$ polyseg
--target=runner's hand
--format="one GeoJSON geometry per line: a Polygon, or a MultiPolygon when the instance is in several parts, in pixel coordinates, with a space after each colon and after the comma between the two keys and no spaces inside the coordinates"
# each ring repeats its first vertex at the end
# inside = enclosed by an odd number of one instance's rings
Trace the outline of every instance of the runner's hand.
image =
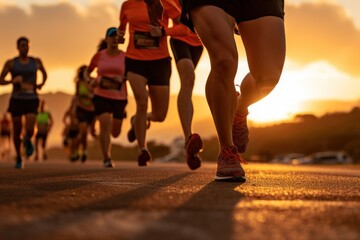
{"type": "Polygon", "coordinates": [[[163,28],[160,26],[156,26],[150,25],[150,35],[153,37],[159,37],[163,36],[163,28]]]}
{"type": "Polygon", "coordinates": [[[125,32],[118,29],[117,34],[117,41],[119,44],[123,44],[125,41],[125,37],[124,39],[125,32]]]}
{"type": "Polygon", "coordinates": [[[23,77],[19,75],[17,76],[12,79],[12,83],[21,83],[23,81],[23,77]]]}

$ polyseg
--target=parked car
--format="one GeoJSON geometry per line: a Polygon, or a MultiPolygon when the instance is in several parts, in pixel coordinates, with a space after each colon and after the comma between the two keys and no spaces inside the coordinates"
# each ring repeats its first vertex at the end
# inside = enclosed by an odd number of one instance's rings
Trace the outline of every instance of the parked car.
{"type": "Polygon", "coordinates": [[[322,152],[317,152],[309,156],[311,158],[311,162],[315,164],[345,164],[352,163],[352,159],[346,152],[342,151],[324,151],[322,152]]]}
{"type": "Polygon", "coordinates": [[[297,165],[302,164],[344,164],[353,163],[352,159],[346,152],[342,151],[325,151],[321,152],[317,152],[307,156],[298,158],[294,158],[291,163],[297,165]]]}
{"type": "Polygon", "coordinates": [[[274,157],[271,161],[273,163],[291,164],[294,159],[297,159],[305,157],[305,155],[301,153],[286,153],[282,154],[279,154],[275,156],[274,157]]]}
{"type": "Polygon", "coordinates": [[[310,156],[302,156],[304,157],[300,157],[292,159],[291,163],[294,165],[307,164],[312,164],[313,162],[313,158],[310,156]]]}

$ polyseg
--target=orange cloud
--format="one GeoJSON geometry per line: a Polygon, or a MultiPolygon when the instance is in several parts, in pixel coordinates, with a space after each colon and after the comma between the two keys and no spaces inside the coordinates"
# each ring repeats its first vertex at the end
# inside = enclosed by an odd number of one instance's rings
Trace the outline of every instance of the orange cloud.
{"type": "Polygon", "coordinates": [[[73,5],[64,3],[62,4],[44,6],[36,5],[31,5],[31,13],[27,14],[22,8],[12,7],[3,7],[0,13],[0,32],[2,33],[0,49],[1,55],[0,61],[5,61],[4,57],[9,58],[16,54],[16,39],[20,36],[24,35],[30,38],[31,45],[30,54],[35,55],[43,59],[44,63],[47,68],[67,67],[72,67],[76,68],[79,64],[86,63],[96,50],[97,45],[104,36],[107,27],[118,25],[117,15],[119,10],[113,5],[99,5],[88,8],[85,14],[80,13],[73,5]]]}
{"type": "Polygon", "coordinates": [[[349,74],[359,76],[360,74],[360,69],[358,65],[360,61],[360,30],[356,28],[352,19],[347,15],[345,10],[337,5],[322,3],[314,4],[307,3],[299,5],[287,5],[285,11],[286,30],[287,40],[287,57],[295,60],[301,63],[307,63],[318,60],[325,60],[340,70],[349,74]]]}
{"type": "MultiPolygon", "coordinates": [[[[109,3],[104,3],[87,7],[80,12],[74,5],[67,3],[43,6],[32,4],[30,14],[18,7],[2,6],[0,12],[0,30],[1,34],[0,51],[0,64],[13,55],[17,54],[15,42],[20,35],[27,35],[31,41],[31,54],[41,57],[47,68],[68,67],[76,67],[80,64],[87,63],[94,52],[107,27],[118,25],[118,7],[109,3]]],[[[287,4],[285,10],[287,45],[287,57],[299,63],[305,64],[323,59],[342,71],[355,76],[360,76],[360,69],[357,65],[360,61],[360,30],[356,28],[352,19],[348,16],[343,8],[335,4],[319,3],[287,4]]],[[[244,55],[240,38],[237,38],[239,49],[242,57],[244,55]]]]}

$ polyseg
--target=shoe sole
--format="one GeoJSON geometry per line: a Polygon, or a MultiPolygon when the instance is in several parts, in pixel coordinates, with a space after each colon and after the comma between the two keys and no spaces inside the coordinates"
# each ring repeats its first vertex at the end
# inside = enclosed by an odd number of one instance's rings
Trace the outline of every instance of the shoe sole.
{"type": "MultiPolygon", "coordinates": [[[[136,139],[135,131],[133,127],[128,131],[127,135],[128,141],[131,143],[135,141],[136,139]]],[[[148,119],[147,128],[145,129],[149,129],[150,127],[150,122],[148,119]]]]}
{"type": "Polygon", "coordinates": [[[147,166],[147,162],[143,163],[140,163],[139,161],[138,165],[139,167],[143,167],[147,166]]]}
{"type": "Polygon", "coordinates": [[[128,141],[132,143],[133,142],[136,140],[135,132],[134,129],[130,129],[127,134],[128,141]]]}
{"type": "Polygon", "coordinates": [[[115,164],[113,163],[105,163],[104,166],[106,168],[114,168],[115,166],[115,164]]]}
{"type": "Polygon", "coordinates": [[[215,181],[230,182],[246,182],[246,177],[244,176],[224,176],[216,175],[215,177],[215,181]]]}
{"type": "Polygon", "coordinates": [[[139,161],[138,159],[138,166],[143,167],[143,166],[147,166],[148,164],[146,163],[150,162],[151,158],[145,161],[139,161]]]}
{"type": "Polygon", "coordinates": [[[195,170],[201,166],[201,159],[197,156],[195,155],[197,154],[203,150],[203,144],[201,139],[199,135],[195,135],[195,140],[192,141],[192,144],[188,143],[186,149],[186,157],[187,163],[189,167],[191,170],[195,170]]]}
{"type": "Polygon", "coordinates": [[[130,122],[131,127],[127,134],[128,141],[132,143],[133,142],[137,139],[136,138],[134,126],[134,121],[135,115],[131,117],[130,122]]]}
{"type": "Polygon", "coordinates": [[[113,162],[111,158],[106,158],[105,160],[104,158],[103,165],[105,168],[113,168],[115,167],[115,163],[113,162]]]}

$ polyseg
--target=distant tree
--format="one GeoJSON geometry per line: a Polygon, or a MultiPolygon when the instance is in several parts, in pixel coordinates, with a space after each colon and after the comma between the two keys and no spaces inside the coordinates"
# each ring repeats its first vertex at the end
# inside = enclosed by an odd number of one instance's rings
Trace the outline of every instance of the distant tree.
{"type": "Polygon", "coordinates": [[[311,114],[299,114],[294,117],[296,121],[301,122],[313,121],[318,119],[315,115],[311,114]]]}
{"type": "Polygon", "coordinates": [[[355,107],[351,110],[350,114],[359,114],[360,112],[360,107],[355,107]]]}

